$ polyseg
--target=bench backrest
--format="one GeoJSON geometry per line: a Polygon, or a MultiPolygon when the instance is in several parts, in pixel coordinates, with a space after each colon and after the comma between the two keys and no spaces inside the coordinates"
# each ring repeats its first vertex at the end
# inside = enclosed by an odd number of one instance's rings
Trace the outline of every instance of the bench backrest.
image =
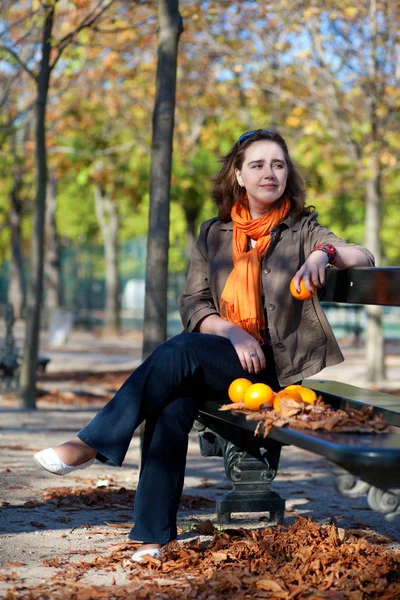
{"type": "Polygon", "coordinates": [[[400,267],[368,267],[362,268],[358,267],[345,270],[340,270],[333,268],[327,269],[326,285],[319,291],[319,298],[321,302],[331,302],[351,304],[391,306],[400,306],[400,267]]]}

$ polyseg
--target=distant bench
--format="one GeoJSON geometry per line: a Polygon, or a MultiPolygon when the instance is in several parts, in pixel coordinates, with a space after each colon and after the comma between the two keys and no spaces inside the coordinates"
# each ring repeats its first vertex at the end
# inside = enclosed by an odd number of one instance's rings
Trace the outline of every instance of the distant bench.
{"type": "MultiPolygon", "coordinates": [[[[14,314],[12,305],[8,303],[0,303],[0,318],[4,327],[4,336],[0,338],[0,392],[6,393],[17,391],[19,384],[19,373],[22,360],[22,355],[16,344],[13,332],[14,318],[14,314]]],[[[50,357],[39,356],[37,360],[37,367],[38,371],[44,372],[47,366],[50,361],[50,357]]]]}
{"type": "MultiPolygon", "coordinates": [[[[392,520],[400,514],[398,499],[389,489],[400,487],[400,437],[399,433],[376,434],[354,433],[334,433],[298,430],[291,428],[273,428],[266,438],[253,436],[257,422],[246,420],[245,415],[218,410],[227,398],[208,400],[199,412],[198,423],[200,447],[203,455],[224,457],[225,471],[235,488],[222,500],[217,502],[217,511],[220,522],[228,522],[232,513],[243,512],[269,512],[271,522],[283,523],[285,502],[278,494],[270,489],[270,485],[277,474],[281,449],[285,445],[294,445],[326,458],[333,463],[336,476],[336,488],[342,495],[352,498],[366,494],[370,507],[386,516],[386,520],[392,520]]],[[[400,267],[382,268],[356,268],[343,271],[332,269],[327,270],[327,281],[319,299],[324,301],[365,305],[400,306],[400,267]]],[[[390,424],[400,427],[400,398],[338,382],[322,380],[307,380],[302,383],[323,396],[324,401],[337,409],[345,407],[347,403],[356,410],[366,404],[374,406],[374,412],[381,413],[390,424]]]]}
{"type": "Polygon", "coordinates": [[[360,347],[361,340],[361,336],[364,330],[363,317],[365,310],[364,306],[356,304],[343,304],[339,306],[337,303],[329,302],[321,302],[322,307],[334,331],[343,331],[347,334],[352,334],[355,347],[360,347]]]}

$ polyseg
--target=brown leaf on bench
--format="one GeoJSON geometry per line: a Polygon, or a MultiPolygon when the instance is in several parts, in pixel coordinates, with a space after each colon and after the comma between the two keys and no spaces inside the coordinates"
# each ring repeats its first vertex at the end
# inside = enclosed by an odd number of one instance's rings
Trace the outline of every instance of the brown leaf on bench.
{"type": "Polygon", "coordinates": [[[294,416],[303,412],[304,405],[297,402],[289,398],[283,398],[280,403],[280,409],[279,413],[283,419],[290,418],[294,416]]]}
{"type": "Polygon", "coordinates": [[[324,402],[320,395],[314,405],[298,404],[290,399],[283,399],[280,404],[281,410],[277,411],[261,412],[245,411],[246,420],[260,421],[255,430],[255,435],[267,436],[273,426],[281,428],[287,426],[297,429],[338,433],[388,433],[396,429],[391,426],[379,415],[373,414],[373,406],[364,406],[359,410],[346,406],[345,410],[336,410],[324,402]]]}
{"type": "Polygon", "coordinates": [[[219,409],[220,411],[237,410],[248,410],[243,402],[238,402],[240,403],[233,403],[222,405],[219,409]]]}

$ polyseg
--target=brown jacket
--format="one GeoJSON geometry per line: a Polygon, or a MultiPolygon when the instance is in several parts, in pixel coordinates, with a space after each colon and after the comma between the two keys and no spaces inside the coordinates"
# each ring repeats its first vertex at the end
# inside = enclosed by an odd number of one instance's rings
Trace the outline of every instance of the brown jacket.
{"type": "MultiPolygon", "coordinates": [[[[317,213],[313,212],[310,216],[296,217],[290,215],[277,227],[272,229],[270,246],[262,261],[261,271],[266,313],[278,379],[281,385],[285,386],[317,373],[327,366],[336,364],[344,360],[331,328],[316,297],[304,302],[295,299],[289,292],[290,280],[305,261],[316,244],[327,243],[340,247],[349,245],[317,222],[317,213]]],[[[185,290],[179,297],[179,310],[185,330],[194,331],[203,318],[212,314],[219,314],[220,299],[228,276],[233,268],[232,255],[232,240],[233,222],[225,223],[216,218],[202,223],[199,236],[193,249],[185,290]]],[[[366,254],[373,265],[374,259],[371,253],[361,246],[356,246],[366,254]]]]}

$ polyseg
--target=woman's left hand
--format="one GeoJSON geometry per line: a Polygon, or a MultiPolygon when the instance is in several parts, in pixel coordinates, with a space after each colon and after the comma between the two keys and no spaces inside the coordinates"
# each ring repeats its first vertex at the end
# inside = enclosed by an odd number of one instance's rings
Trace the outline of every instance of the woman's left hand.
{"type": "Polygon", "coordinates": [[[300,282],[303,278],[305,286],[311,294],[314,292],[311,282],[318,288],[321,288],[325,283],[325,268],[328,263],[329,258],[325,252],[319,250],[312,252],[308,258],[302,266],[297,272],[294,277],[294,286],[298,293],[300,290],[300,282]]]}

